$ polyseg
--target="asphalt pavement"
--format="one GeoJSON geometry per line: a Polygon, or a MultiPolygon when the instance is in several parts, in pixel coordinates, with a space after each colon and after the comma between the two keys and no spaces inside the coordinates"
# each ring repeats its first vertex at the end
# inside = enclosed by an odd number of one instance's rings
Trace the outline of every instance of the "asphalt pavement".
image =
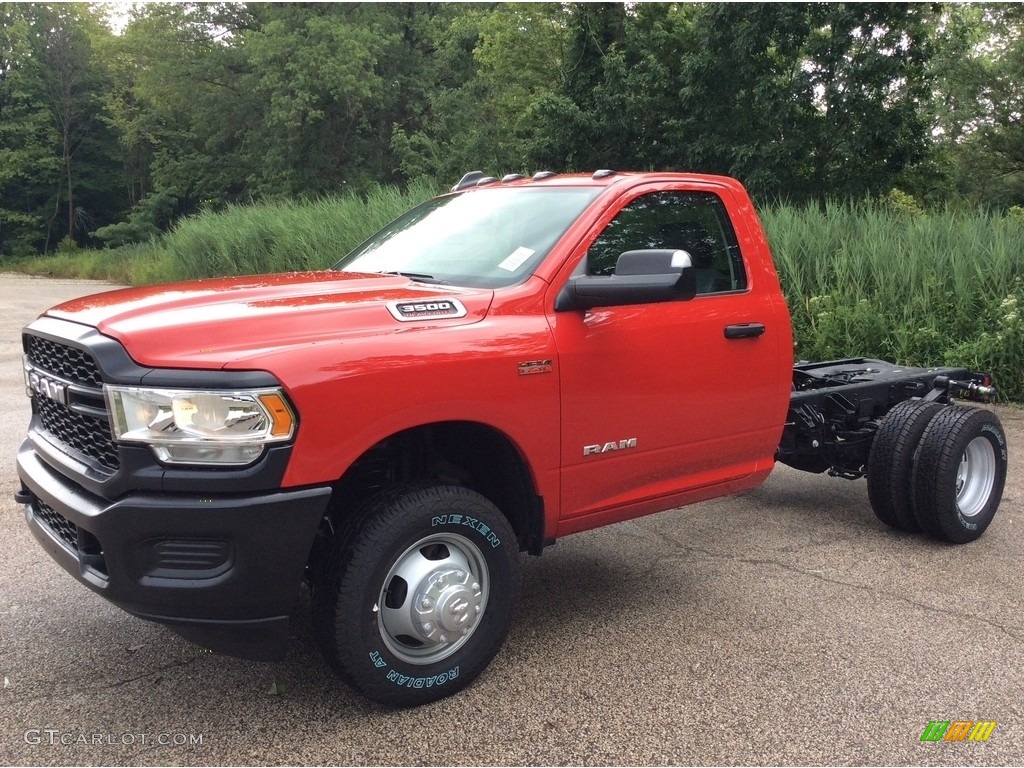
{"type": "Polygon", "coordinates": [[[456,697],[409,711],[389,711],[356,696],[336,680],[310,641],[307,595],[296,613],[287,660],[274,664],[249,663],[204,652],[164,628],[127,615],[74,581],[36,545],[12,496],[17,486],[14,458],[30,415],[20,369],[20,328],[57,301],[110,287],[99,283],[0,275],[0,481],[0,763],[41,765],[362,764],[442,765],[599,764],[922,764],[1003,765],[1024,763],[1024,472],[1024,410],[996,408],[1009,434],[1010,470],[1001,510],[981,540],[958,548],[890,530],[877,521],[868,504],[865,484],[777,469],[762,489],[566,538],[539,558],[524,557],[524,596],[507,645],[479,681],[456,697]],[[996,721],[987,742],[921,742],[929,721],[996,721]]]}

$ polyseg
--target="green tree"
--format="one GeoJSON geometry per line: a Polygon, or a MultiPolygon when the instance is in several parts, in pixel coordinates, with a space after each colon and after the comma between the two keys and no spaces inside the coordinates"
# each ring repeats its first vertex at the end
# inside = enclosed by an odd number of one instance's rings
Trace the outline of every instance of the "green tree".
{"type": "Polygon", "coordinates": [[[46,250],[61,236],[83,239],[98,216],[118,215],[122,202],[111,191],[110,161],[113,138],[99,118],[99,95],[106,85],[105,72],[93,51],[93,42],[110,34],[86,4],[5,4],[0,12],[4,18],[2,43],[4,63],[0,94],[0,140],[4,158],[0,196],[7,221],[20,227],[37,226],[45,216],[45,234],[39,229],[31,238],[24,230],[19,238],[19,251],[31,243],[46,250]],[[17,209],[8,203],[17,200],[17,209]]]}
{"type": "Polygon", "coordinates": [[[904,4],[596,4],[536,4],[523,9],[510,4],[477,19],[476,72],[458,91],[478,97],[476,111],[489,115],[489,131],[462,124],[484,158],[513,159],[512,169],[528,166],[570,170],[600,167],[689,169],[737,175],[762,197],[860,196],[888,191],[891,179],[926,156],[929,123],[920,106],[928,94],[929,36],[935,20],[933,7],[904,4]]]}
{"type": "MultiPolygon", "coordinates": [[[[888,190],[890,178],[925,155],[929,127],[918,106],[927,94],[926,60],[931,8],[897,4],[717,4],[670,10],[660,16],[638,12],[627,30],[627,41],[609,94],[644,94],[636,105],[659,119],[646,121],[643,112],[633,119],[647,129],[652,150],[643,160],[664,167],[684,167],[739,176],[761,197],[859,196],[888,190]],[[668,58],[651,53],[662,48],[672,51],[668,58]],[[656,48],[647,44],[652,37],[661,43],[656,48]]],[[[620,97],[617,109],[605,108],[603,113],[629,113],[630,103],[620,97]]]]}
{"type": "Polygon", "coordinates": [[[43,222],[41,210],[49,195],[49,183],[59,175],[59,163],[50,151],[57,138],[46,103],[29,70],[32,53],[31,29],[24,7],[4,2],[0,7],[0,253],[30,253],[40,239],[43,222]]]}
{"type": "Polygon", "coordinates": [[[247,145],[262,116],[263,108],[255,90],[255,78],[240,41],[254,23],[245,8],[232,5],[158,3],[141,7],[125,30],[119,48],[124,60],[118,67],[132,79],[121,86],[119,105],[113,111],[125,151],[148,161],[148,171],[140,170],[139,205],[151,194],[170,195],[178,200],[177,211],[184,214],[206,206],[250,198],[247,179],[257,173],[261,158],[260,148],[247,145]]]}
{"type": "Polygon", "coordinates": [[[0,4],[0,252],[71,236],[85,242],[87,226],[112,244],[151,237],[179,217],[210,206],[283,196],[309,197],[424,177],[449,183],[467,170],[509,171],[665,168],[737,175],[760,199],[815,199],[885,194],[896,185],[933,203],[960,197],[975,202],[1020,203],[1024,194],[1022,6],[878,3],[484,3],[278,4],[221,2],[140,4],[122,35],[113,36],[85,4],[0,4]]]}
{"type": "Polygon", "coordinates": [[[961,135],[960,150],[959,187],[975,200],[983,200],[1005,206],[1024,204],[1024,80],[1024,9],[1018,4],[988,6],[984,12],[988,37],[974,46],[966,58],[969,64],[985,74],[968,81],[976,84],[976,118],[961,135]]]}
{"type": "MultiPolygon", "coordinates": [[[[67,236],[73,238],[76,231],[84,229],[90,221],[85,206],[76,207],[75,190],[76,181],[75,160],[96,129],[100,109],[99,94],[104,85],[102,72],[94,61],[90,33],[99,34],[99,24],[86,4],[69,4],[36,5],[32,26],[38,45],[33,54],[36,72],[44,92],[58,134],[60,159],[63,173],[57,196],[66,199],[67,236]]],[[[48,228],[48,242],[53,223],[52,218],[48,228]]]]}
{"type": "Polygon", "coordinates": [[[926,4],[903,4],[847,3],[813,7],[809,14],[814,28],[804,48],[811,61],[809,84],[815,96],[817,111],[809,137],[813,169],[812,183],[822,188],[848,197],[886,192],[894,175],[925,158],[930,124],[921,108],[929,96],[928,61],[933,52],[930,35],[937,18],[935,8],[926,4]]]}

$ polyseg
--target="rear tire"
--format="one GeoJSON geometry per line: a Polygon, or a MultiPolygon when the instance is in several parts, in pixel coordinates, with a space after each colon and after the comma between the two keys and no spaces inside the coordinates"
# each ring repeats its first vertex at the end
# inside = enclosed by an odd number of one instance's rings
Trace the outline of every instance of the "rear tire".
{"type": "Polygon", "coordinates": [[[898,404],[885,416],[875,435],[869,455],[867,478],[869,500],[878,519],[890,527],[909,532],[919,532],[921,528],[914,515],[911,502],[914,456],[920,440],[928,425],[943,406],[937,403],[909,400],[898,404]]]}
{"type": "Polygon", "coordinates": [[[1001,500],[1007,469],[1007,440],[998,417],[990,411],[956,406],[947,408],[932,420],[922,437],[914,462],[913,485],[913,511],[922,529],[935,538],[953,543],[967,543],[980,537],[991,523],[1001,500]]]}
{"type": "Polygon", "coordinates": [[[389,706],[410,707],[441,699],[466,687],[486,668],[505,640],[520,590],[519,547],[510,524],[490,500],[468,489],[452,486],[408,486],[391,490],[367,502],[342,524],[327,553],[327,562],[313,587],[313,631],[327,660],[343,678],[366,697],[389,706]]]}

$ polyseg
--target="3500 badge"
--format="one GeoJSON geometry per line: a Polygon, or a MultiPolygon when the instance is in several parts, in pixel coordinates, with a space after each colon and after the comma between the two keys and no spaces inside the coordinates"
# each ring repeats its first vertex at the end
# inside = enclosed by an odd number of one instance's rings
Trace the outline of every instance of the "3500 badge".
{"type": "Polygon", "coordinates": [[[410,301],[391,302],[387,305],[389,310],[396,320],[404,322],[419,319],[462,318],[468,313],[465,307],[458,299],[439,299],[437,300],[416,302],[410,301]]]}

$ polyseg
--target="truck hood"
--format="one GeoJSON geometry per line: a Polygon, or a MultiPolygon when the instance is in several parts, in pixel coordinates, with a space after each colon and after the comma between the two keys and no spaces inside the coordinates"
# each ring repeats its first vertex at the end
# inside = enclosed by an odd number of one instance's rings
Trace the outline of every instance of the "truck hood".
{"type": "Polygon", "coordinates": [[[257,357],[283,348],[351,337],[388,334],[478,322],[486,316],[494,291],[419,283],[400,276],[325,271],[203,280],[176,284],[117,290],[76,299],[51,308],[46,315],[96,327],[99,331],[120,341],[138,364],[156,367],[222,367],[239,359],[257,357]]]}

